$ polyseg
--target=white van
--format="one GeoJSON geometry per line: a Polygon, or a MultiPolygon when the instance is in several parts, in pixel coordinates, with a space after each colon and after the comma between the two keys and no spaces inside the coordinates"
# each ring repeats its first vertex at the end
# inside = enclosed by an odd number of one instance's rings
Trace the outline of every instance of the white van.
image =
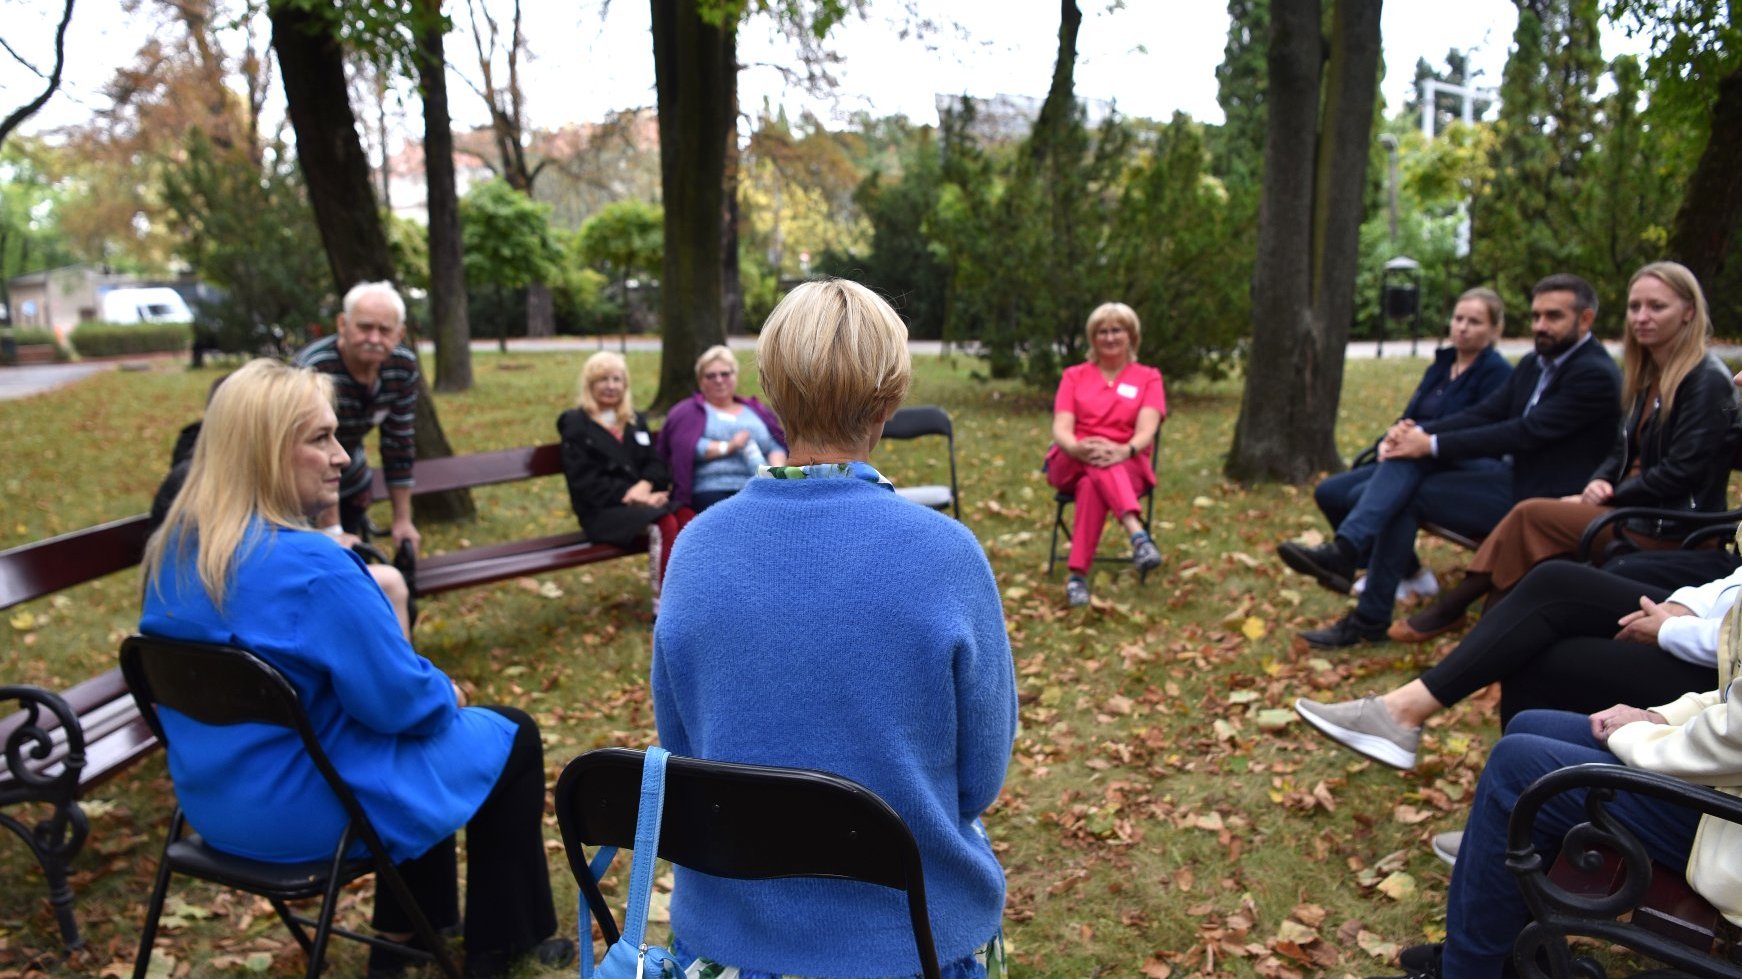
{"type": "Polygon", "coordinates": [[[126,287],[107,290],[100,297],[100,322],[114,324],[131,324],[164,322],[187,323],[193,320],[193,314],[183,299],[175,290],[165,287],[126,287]]]}

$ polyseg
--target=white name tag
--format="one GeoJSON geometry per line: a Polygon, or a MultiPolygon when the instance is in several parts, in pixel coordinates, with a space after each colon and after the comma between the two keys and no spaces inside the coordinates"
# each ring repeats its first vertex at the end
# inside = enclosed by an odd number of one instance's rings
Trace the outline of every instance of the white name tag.
{"type": "Polygon", "coordinates": [[[1120,383],[1116,389],[1116,393],[1121,397],[1129,399],[1137,398],[1139,392],[1137,387],[1128,383],[1120,383]]]}
{"type": "Polygon", "coordinates": [[[651,444],[649,434],[646,430],[635,431],[635,438],[638,444],[645,447],[651,444]]]}

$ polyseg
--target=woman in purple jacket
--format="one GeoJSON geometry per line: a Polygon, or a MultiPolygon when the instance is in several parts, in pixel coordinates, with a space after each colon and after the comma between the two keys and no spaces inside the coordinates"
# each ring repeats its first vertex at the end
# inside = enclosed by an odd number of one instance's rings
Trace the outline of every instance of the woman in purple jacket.
{"type": "Polygon", "coordinates": [[[737,492],[764,465],[780,466],[785,463],[788,449],[785,433],[775,413],[755,398],[737,395],[738,362],[728,346],[717,345],[702,353],[695,366],[699,393],[671,408],[658,439],[657,450],[671,470],[673,508],[688,507],[698,513],[737,492]]]}

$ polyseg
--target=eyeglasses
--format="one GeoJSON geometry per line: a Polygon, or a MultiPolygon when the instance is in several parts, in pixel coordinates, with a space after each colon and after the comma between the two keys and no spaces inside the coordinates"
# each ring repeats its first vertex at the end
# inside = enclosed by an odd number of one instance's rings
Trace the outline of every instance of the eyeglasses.
{"type": "Polygon", "coordinates": [[[707,372],[702,375],[703,380],[710,381],[716,381],[730,378],[735,376],[736,371],[717,371],[715,372],[707,372]]]}

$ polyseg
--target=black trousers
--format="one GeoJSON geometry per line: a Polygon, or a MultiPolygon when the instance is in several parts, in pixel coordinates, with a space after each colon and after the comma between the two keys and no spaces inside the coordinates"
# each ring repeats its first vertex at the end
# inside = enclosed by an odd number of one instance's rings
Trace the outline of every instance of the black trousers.
{"type": "MultiPolygon", "coordinates": [[[[464,927],[467,973],[485,975],[505,970],[510,961],[554,934],[557,926],[542,832],[545,792],[543,753],[536,723],[525,713],[512,707],[487,707],[514,722],[516,731],[511,751],[495,786],[467,823],[467,888],[464,927]]],[[[451,836],[422,855],[398,864],[400,872],[433,927],[440,930],[458,923],[455,839],[451,836]]],[[[410,932],[408,915],[387,890],[378,888],[373,924],[379,932],[410,932]]]]}
{"type": "Polygon", "coordinates": [[[1625,578],[1670,589],[1701,584],[1727,576],[1738,568],[1738,559],[1726,549],[1713,547],[1691,550],[1638,551],[1621,556],[1605,564],[1603,569],[1625,578]]]}
{"type": "Polygon", "coordinates": [[[1712,689],[1717,683],[1716,667],[1690,664],[1653,645],[1615,639],[1619,618],[1638,609],[1641,595],[1662,602],[1672,590],[1630,580],[1580,563],[1548,561],[1531,570],[1506,599],[1483,617],[1454,651],[1419,677],[1439,703],[1453,705],[1493,682],[1502,682],[1501,717],[1503,726],[1523,710],[1540,708],[1592,713],[1620,703],[1645,708],[1664,704],[1685,693],[1712,689]]]}

